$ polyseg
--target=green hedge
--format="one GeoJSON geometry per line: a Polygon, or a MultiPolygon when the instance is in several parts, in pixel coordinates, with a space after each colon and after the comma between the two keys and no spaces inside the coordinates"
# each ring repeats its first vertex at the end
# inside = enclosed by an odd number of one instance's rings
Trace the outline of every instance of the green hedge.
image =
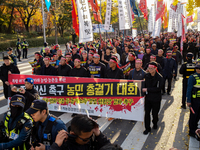
{"type": "MultiPolygon", "coordinates": [[[[44,41],[43,38],[30,38],[32,39],[27,39],[28,44],[29,42],[29,47],[37,47],[42,46],[44,45],[44,41]]],[[[16,44],[17,40],[12,40],[10,41],[4,42],[0,42],[0,51],[5,51],[8,47],[12,47],[14,49],[16,48],[16,44]]],[[[58,37],[58,43],[60,44],[64,44],[72,40],[71,36],[70,36],[66,38],[58,37]]],[[[53,44],[54,42],[55,44],[55,37],[47,37],[47,39],[46,40],[49,45],[53,44]]],[[[76,40],[78,41],[78,37],[76,40]]]]}

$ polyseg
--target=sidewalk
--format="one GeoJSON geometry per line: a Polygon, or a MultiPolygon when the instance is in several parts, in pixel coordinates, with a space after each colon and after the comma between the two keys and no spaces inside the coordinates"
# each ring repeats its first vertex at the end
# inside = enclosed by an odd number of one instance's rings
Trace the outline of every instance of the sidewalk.
{"type": "MultiPolygon", "coordinates": [[[[33,48],[28,48],[28,58],[33,57],[35,52],[40,52],[43,47],[31,47],[33,48]]],[[[65,46],[66,45],[62,44],[61,43],[60,48],[64,53],[65,49],[65,46]]],[[[1,54],[0,57],[0,65],[4,64],[3,63],[3,54],[1,54]]],[[[7,53],[8,52],[4,51],[4,55],[7,55],[7,53]]],[[[15,50],[13,50],[14,55],[15,54],[15,50]]],[[[22,51],[21,58],[23,53],[22,51]]]]}

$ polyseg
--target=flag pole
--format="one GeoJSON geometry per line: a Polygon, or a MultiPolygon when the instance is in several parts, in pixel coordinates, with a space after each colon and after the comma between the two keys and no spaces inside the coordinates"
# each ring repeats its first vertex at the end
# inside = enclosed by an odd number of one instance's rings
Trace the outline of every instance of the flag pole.
{"type": "Polygon", "coordinates": [[[139,15],[138,17],[139,21],[142,32],[143,36],[144,35],[143,30],[140,19],[139,15]]]}
{"type": "Polygon", "coordinates": [[[44,42],[46,42],[46,38],[45,27],[45,22],[44,13],[44,9],[43,2],[44,4],[43,0],[41,0],[42,6],[42,12],[43,26],[43,34],[44,42]]]}

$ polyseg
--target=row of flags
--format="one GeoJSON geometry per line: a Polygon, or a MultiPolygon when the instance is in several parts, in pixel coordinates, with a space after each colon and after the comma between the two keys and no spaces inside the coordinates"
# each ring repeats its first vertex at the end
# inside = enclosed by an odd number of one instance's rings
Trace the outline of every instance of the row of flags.
{"type": "MultiPolygon", "coordinates": [[[[189,24],[195,20],[197,20],[198,24],[199,32],[200,30],[200,9],[196,10],[195,16],[193,19],[193,15],[187,17],[185,13],[185,9],[181,3],[177,0],[173,0],[168,11],[167,7],[167,3],[164,3],[164,0],[155,0],[155,2],[150,9],[149,17],[148,18],[147,0],[140,0],[139,4],[137,7],[135,0],[118,0],[118,4],[119,26],[120,30],[132,29],[132,22],[135,18],[134,16],[136,15],[140,17],[139,9],[140,9],[144,17],[148,22],[148,31],[151,32],[153,37],[159,36],[160,34],[162,23],[164,29],[168,28],[168,32],[172,32],[176,29],[178,37],[182,36],[183,32],[187,32],[186,24],[189,24]]],[[[93,37],[92,29],[88,28],[90,24],[92,26],[91,18],[89,10],[85,10],[86,7],[92,9],[93,15],[95,20],[102,24],[102,21],[100,11],[97,0],[71,0],[72,6],[72,21],[74,30],[77,35],[84,37],[79,41],[85,41],[93,37]],[[78,15],[80,11],[83,15],[78,15]],[[79,8],[78,5],[84,6],[79,8]]],[[[104,26],[106,30],[109,30],[111,20],[112,4],[112,0],[107,0],[105,22],[104,26]]],[[[50,0],[44,0],[48,11],[51,4],[50,0]]]]}

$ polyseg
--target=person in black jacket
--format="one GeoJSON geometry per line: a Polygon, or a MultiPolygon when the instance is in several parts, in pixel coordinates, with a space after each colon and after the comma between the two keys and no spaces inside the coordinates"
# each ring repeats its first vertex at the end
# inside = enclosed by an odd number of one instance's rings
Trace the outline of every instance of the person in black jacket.
{"type": "Polygon", "coordinates": [[[4,95],[7,100],[8,96],[8,91],[10,90],[10,86],[8,80],[8,74],[20,74],[20,72],[17,66],[16,66],[12,63],[11,62],[11,58],[8,56],[4,56],[3,58],[4,64],[1,66],[0,71],[0,79],[2,80],[3,84],[4,91],[4,95]]]}
{"type": "Polygon", "coordinates": [[[39,67],[35,67],[34,70],[34,74],[39,75],[41,71],[41,69],[44,64],[43,58],[40,54],[39,52],[35,52],[35,57],[34,61],[35,61],[38,63],[35,65],[39,67]]]}
{"type": "Polygon", "coordinates": [[[143,68],[147,65],[146,64],[150,62],[150,57],[152,54],[151,55],[151,51],[148,47],[148,49],[146,49],[146,53],[144,55],[142,60],[143,64],[142,66],[143,68]]]}
{"type": "Polygon", "coordinates": [[[34,88],[34,80],[31,78],[26,78],[25,81],[25,88],[23,88],[21,87],[19,92],[17,91],[17,87],[13,86],[15,87],[12,87],[11,92],[12,90],[11,94],[12,96],[16,94],[23,95],[25,97],[26,101],[24,108],[24,113],[28,108],[29,110],[29,108],[34,100],[39,99],[39,95],[37,90],[35,89],[34,88]]]}
{"type": "Polygon", "coordinates": [[[66,130],[61,130],[58,134],[55,141],[51,146],[49,150],[99,150],[104,146],[110,143],[110,142],[104,134],[99,130],[99,126],[98,125],[95,121],[91,119],[86,116],[82,115],[78,115],[74,117],[71,122],[71,126],[68,128],[68,132],[64,131],[66,130]]]}
{"type": "Polygon", "coordinates": [[[163,56],[163,52],[164,53],[162,49],[159,49],[158,51],[158,55],[156,57],[156,62],[160,64],[163,70],[164,66],[164,61],[165,57],[163,56]]]}
{"type": "Polygon", "coordinates": [[[66,56],[66,63],[69,64],[73,69],[74,67],[74,62],[72,61],[72,57],[71,53],[66,53],[65,58],[66,56]]]}
{"type": "Polygon", "coordinates": [[[124,75],[122,70],[120,69],[119,68],[118,62],[116,57],[114,56],[113,55],[110,59],[109,64],[109,70],[108,68],[106,72],[107,74],[106,73],[107,78],[114,79],[124,79],[124,75]]]}
{"type": "Polygon", "coordinates": [[[187,39],[183,40],[183,58],[184,62],[188,61],[186,60],[186,56],[188,52],[187,50],[188,46],[187,40],[185,40],[187,39]]]}
{"type": "MultiPolygon", "coordinates": [[[[173,51],[172,52],[172,56],[175,60],[177,65],[176,66],[178,69],[178,64],[181,64],[182,62],[182,56],[179,50],[178,51],[178,47],[179,46],[175,45],[173,51]]],[[[177,80],[176,77],[177,77],[177,73],[174,77],[175,80],[177,80]]]]}
{"type": "Polygon", "coordinates": [[[81,66],[81,60],[77,58],[77,59],[74,60],[74,64],[75,68],[74,68],[70,71],[69,76],[76,77],[89,77],[89,75],[86,68],[81,66]]]}
{"type": "Polygon", "coordinates": [[[72,60],[73,62],[76,58],[80,59],[81,58],[79,54],[77,54],[78,47],[77,49],[77,47],[73,47],[72,52],[72,60]]]}
{"type": "Polygon", "coordinates": [[[100,58],[99,54],[95,54],[94,53],[93,58],[94,64],[93,62],[90,66],[89,64],[89,68],[90,76],[93,78],[105,78],[106,76],[106,68],[105,64],[104,64],[100,62],[100,58]]]}
{"type": "Polygon", "coordinates": [[[170,95],[171,88],[171,84],[173,76],[175,76],[177,73],[177,69],[176,65],[177,65],[175,60],[176,59],[172,58],[172,51],[167,51],[167,55],[166,53],[167,56],[164,61],[163,77],[164,78],[163,82],[164,80],[163,89],[163,95],[165,92],[165,81],[168,80],[168,83],[167,94],[170,95]]]}
{"type": "Polygon", "coordinates": [[[60,61],[60,65],[58,67],[58,76],[69,76],[69,74],[72,68],[69,64],[66,64],[66,58],[64,57],[62,57],[60,61]]]}
{"type": "Polygon", "coordinates": [[[137,59],[135,64],[135,68],[134,69],[130,71],[128,79],[133,80],[144,80],[144,78],[146,74],[146,73],[142,68],[142,60],[141,59],[137,59]]]}
{"type": "Polygon", "coordinates": [[[47,55],[44,59],[44,64],[45,64],[41,69],[40,75],[57,75],[57,71],[54,67],[50,65],[50,59],[47,55]]]}
{"type": "Polygon", "coordinates": [[[151,131],[150,122],[151,119],[150,114],[152,110],[153,122],[153,128],[156,129],[157,129],[158,115],[158,113],[160,109],[161,100],[162,98],[161,89],[163,85],[163,79],[161,74],[160,74],[156,71],[157,67],[157,63],[156,62],[153,62],[149,63],[149,69],[148,67],[149,73],[147,73],[145,77],[144,88],[142,88],[142,90],[145,94],[145,122],[144,120],[145,126],[145,131],[142,133],[146,135],[147,134],[151,131]]]}
{"type": "Polygon", "coordinates": [[[46,56],[50,57],[50,60],[52,56],[53,58],[53,54],[50,53],[50,50],[47,46],[45,49],[45,53],[43,55],[45,59],[46,56]]]}

